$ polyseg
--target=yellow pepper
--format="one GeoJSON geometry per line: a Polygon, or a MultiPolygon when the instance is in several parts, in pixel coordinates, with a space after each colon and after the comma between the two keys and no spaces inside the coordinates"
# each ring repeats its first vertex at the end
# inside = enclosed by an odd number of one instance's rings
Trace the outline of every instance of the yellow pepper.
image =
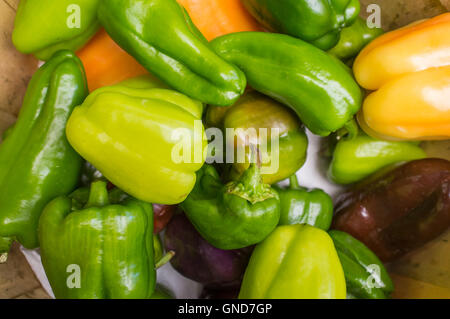
{"type": "Polygon", "coordinates": [[[366,132],[374,137],[395,140],[434,140],[450,138],[450,36],[450,13],[446,13],[428,20],[419,21],[400,29],[387,33],[373,41],[360,53],[354,64],[354,74],[359,84],[366,89],[376,91],[368,95],[358,116],[359,123],[366,132]]]}

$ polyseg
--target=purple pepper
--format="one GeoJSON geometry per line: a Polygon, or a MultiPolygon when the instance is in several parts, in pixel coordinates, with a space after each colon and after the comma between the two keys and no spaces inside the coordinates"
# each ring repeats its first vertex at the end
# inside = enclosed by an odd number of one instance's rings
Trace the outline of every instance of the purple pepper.
{"type": "Polygon", "coordinates": [[[174,251],[175,255],[171,260],[171,264],[179,273],[188,278],[203,284],[209,288],[239,287],[251,254],[253,250],[253,246],[235,250],[223,250],[216,248],[204,240],[184,214],[177,214],[171,221],[167,227],[164,238],[164,243],[166,251],[174,251]]]}

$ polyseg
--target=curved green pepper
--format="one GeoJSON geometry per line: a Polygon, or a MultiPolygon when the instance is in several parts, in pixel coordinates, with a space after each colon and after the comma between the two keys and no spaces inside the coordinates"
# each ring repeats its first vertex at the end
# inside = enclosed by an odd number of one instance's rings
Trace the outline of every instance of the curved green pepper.
{"type": "Polygon", "coordinates": [[[238,181],[223,185],[215,168],[206,164],[197,174],[197,181],[194,189],[187,198],[180,206],[197,230],[211,245],[224,250],[238,249],[256,244],[266,238],[279,222],[280,212],[280,206],[278,194],[268,185],[262,183],[259,169],[254,162],[238,181]]]}
{"type": "Polygon", "coordinates": [[[29,84],[18,119],[11,132],[0,146],[0,215],[0,237],[10,237],[18,241],[27,248],[34,248],[38,246],[37,228],[39,217],[45,205],[53,198],[70,193],[77,185],[83,160],[72,148],[67,141],[65,133],[65,125],[74,107],[83,101],[88,92],[83,68],[78,58],[72,53],[68,51],[60,51],[35,73],[29,84]]]}
{"type": "Polygon", "coordinates": [[[366,21],[362,18],[358,17],[356,21],[350,26],[343,29],[341,33],[340,39],[336,46],[329,50],[328,53],[342,60],[346,60],[357,56],[362,49],[373,40],[384,33],[383,29],[379,28],[369,28],[366,21]]]}
{"type": "Polygon", "coordinates": [[[233,104],[245,90],[246,84],[245,76],[239,69],[225,61],[214,53],[205,39],[198,34],[185,11],[175,0],[146,0],[137,2],[133,0],[109,0],[100,2],[98,15],[101,22],[110,36],[126,51],[133,56],[146,68],[152,73],[164,80],[168,85],[189,96],[205,103],[224,106],[233,104]]]}
{"type": "Polygon", "coordinates": [[[206,157],[207,143],[205,132],[201,120],[203,104],[173,90],[159,88],[160,84],[147,77],[139,77],[113,86],[103,87],[91,93],[81,105],[75,109],[66,126],[67,137],[72,146],[88,161],[93,165],[112,183],[132,196],[141,200],[163,204],[177,204],[184,200],[195,185],[196,171],[202,167],[206,157]]]}
{"type": "Polygon", "coordinates": [[[228,140],[234,150],[235,157],[237,157],[238,148],[245,148],[246,153],[245,159],[239,161],[235,160],[229,170],[227,177],[231,180],[237,180],[250,165],[250,143],[259,145],[261,157],[264,161],[261,166],[261,175],[264,183],[273,184],[283,180],[292,175],[302,167],[306,160],[308,140],[301,123],[295,113],[288,108],[269,98],[257,92],[245,93],[237,103],[230,107],[209,107],[207,113],[210,124],[213,118],[223,117],[218,126],[224,130],[233,129],[237,138],[237,144],[234,139],[228,140]],[[275,138],[279,140],[273,144],[275,138]],[[256,134],[251,134],[252,129],[256,134]],[[268,138],[263,138],[263,133],[268,138]],[[273,131],[278,128],[278,132],[273,131]],[[260,147],[263,142],[264,147],[260,147]]]}
{"type": "Polygon", "coordinates": [[[262,243],[258,244],[252,254],[244,276],[239,296],[240,299],[344,299],[346,295],[346,287],[344,273],[332,240],[326,232],[317,228],[307,225],[289,225],[277,227],[262,243]]]}
{"type": "Polygon", "coordinates": [[[314,1],[306,0],[243,0],[243,4],[252,15],[266,28],[271,31],[285,33],[308,42],[324,50],[328,50],[338,43],[341,30],[354,22],[360,11],[360,5],[359,0],[318,0],[314,1]]]}
{"type": "Polygon", "coordinates": [[[306,224],[319,228],[326,231],[330,228],[333,216],[333,202],[330,196],[322,190],[316,189],[309,191],[305,188],[299,186],[298,180],[296,175],[292,175],[290,178],[290,187],[283,189],[278,187],[274,188],[277,190],[280,197],[281,208],[279,225],[306,224]]]}
{"type": "Polygon", "coordinates": [[[319,49],[301,40],[285,35],[260,32],[242,32],[227,35],[214,39],[211,43],[215,51],[225,59],[241,68],[247,77],[250,86],[259,91],[292,108],[298,115],[304,124],[315,134],[325,136],[343,127],[361,107],[362,99],[362,92],[346,66],[338,60],[319,49]]]}
{"type": "Polygon", "coordinates": [[[367,299],[384,299],[389,298],[394,288],[393,284],[386,269],[383,264],[375,254],[361,242],[344,232],[333,230],[328,233],[333,240],[335,246],[344,271],[347,287],[348,298],[367,299]]]}
{"type": "Polygon", "coordinates": [[[12,40],[15,46],[20,52],[28,54],[33,53],[38,59],[45,60],[49,59],[53,54],[59,50],[64,49],[75,51],[83,46],[95,33],[99,27],[97,16],[97,9],[99,0],[20,0],[15,20],[12,40]]]}
{"type": "Polygon", "coordinates": [[[127,198],[122,202],[110,203],[105,181],[92,182],[87,203],[82,203],[70,197],[59,197],[51,201],[45,208],[39,223],[39,234],[42,263],[56,298],[74,299],[98,299],[149,298],[154,292],[156,281],[156,276],[153,247],[153,212],[152,205],[132,198],[127,198]]]}
{"type": "Polygon", "coordinates": [[[403,161],[408,161],[425,158],[427,154],[417,144],[410,142],[400,142],[379,140],[361,133],[353,139],[341,139],[337,144],[334,150],[332,160],[328,172],[330,179],[339,184],[349,184],[357,182],[385,167],[403,161]]]}

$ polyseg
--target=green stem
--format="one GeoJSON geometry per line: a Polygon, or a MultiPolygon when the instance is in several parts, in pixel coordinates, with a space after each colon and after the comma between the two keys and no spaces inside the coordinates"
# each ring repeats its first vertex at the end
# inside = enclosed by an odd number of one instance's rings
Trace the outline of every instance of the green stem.
{"type": "Polygon", "coordinates": [[[359,132],[359,128],[357,123],[355,119],[353,118],[345,124],[345,126],[337,132],[338,139],[352,140],[357,137],[359,132]]]}
{"type": "Polygon", "coordinates": [[[167,263],[175,256],[175,252],[173,251],[169,251],[155,264],[155,268],[157,269],[163,266],[167,263]]]}
{"type": "Polygon", "coordinates": [[[104,181],[96,181],[91,184],[91,187],[88,201],[85,207],[87,208],[90,207],[101,207],[105,206],[109,204],[109,199],[107,187],[107,183],[104,181]]]}
{"type": "Polygon", "coordinates": [[[290,187],[288,188],[293,189],[299,189],[300,187],[297,175],[295,174],[291,176],[290,177],[289,179],[290,183],[290,187]]]}

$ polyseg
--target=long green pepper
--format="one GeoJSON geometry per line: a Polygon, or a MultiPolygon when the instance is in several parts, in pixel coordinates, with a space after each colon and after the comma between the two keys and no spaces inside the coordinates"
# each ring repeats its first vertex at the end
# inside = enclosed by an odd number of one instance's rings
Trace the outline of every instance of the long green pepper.
{"type": "Polygon", "coordinates": [[[326,136],[345,126],[360,109],[362,102],[362,92],[349,70],[342,62],[310,44],[303,41],[286,35],[260,32],[240,32],[219,37],[213,40],[211,44],[215,51],[226,60],[235,64],[244,71],[250,86],[256,90],[290,107],[295,111],[307,128],[317,135],[326,136]]]}
{"type": "Polygon", "coordinates": [[[59,51],[43,66],[37,71],[30,81],[18,119],[12,130],[0,146],[0,215],[0,237],[7,237],[18,241],[27,248],[36,248],[38,244],[37,229],[39,218],[44,207],[50,200],[58,196],[70,193],[76,186],[78,182],[82,163],[82,159],[72,148],[67,141],[65,133],[65,125],[74,107],[82,103],[88,92],[82,64],[75,54],[69,51],[59,51]]]}
{"type": "Polygon", "coordinates": [[[107,32],[121,47],[135,58],[147,69],[175,89],[193,98],[205,103],[223,106],[232,105],[245,90],[246,82],[244,74],[237,68],[222,59],[210,48],[209,44],[195,27],[184,9],[174,0],[145,0],[141,1],[127,0],[109,0],[100,2],[98,14],[99,19],[107,32]]]}

